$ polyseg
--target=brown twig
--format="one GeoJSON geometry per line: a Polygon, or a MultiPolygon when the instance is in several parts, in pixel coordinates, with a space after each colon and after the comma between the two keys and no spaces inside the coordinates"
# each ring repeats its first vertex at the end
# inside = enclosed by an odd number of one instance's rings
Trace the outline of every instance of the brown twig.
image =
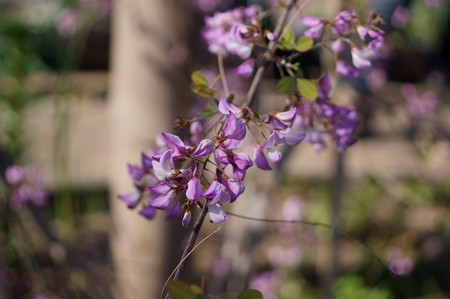
{"type": "Polygon", "coordinates": [[[261,63],[257,69],[254,77],[246,97],[246,104],[251,107],[255,98],[255,93],[258,86],[261,80],[265,70],[267,66],[272,60],[272,58],[276,49],[276,45],[281,36],[281,32],[291,10],[295,5],[295,1],[291,1],[291,3],[285,7],[277,21],[273,34],[276,36],[276,40],[269,42],[266,52],[263,55],[261,63]]]}
{"type": "MultiPolygon", "coordinates": [[[[251,106],[253,102],[256,90],[262,78],[264,72],[268,63],[272,62],[272,57],[276,49],[276,45],[282,31],[283,25],[284,25],[291,10],[295,5],[296,1],[291,1],[291,3],[284,8],[276,24],[274,31],[274,35],[277,36],[277,40],[269,42],[266,52],[263,55],[263,61],[256,71],[255,75],[253,79],[246,97],[246,105],[251,106]]],[[[179,266],[172,279],[180,279],[182,276],[188,260],[187,256],[192,249],[198,236],[200,230],[207,212],[207,205],[205,205],[198,217],[190,234],[188,242],[181,257],[179,266]]],[[[171,297],[168,293],[164,299],[170,299],[171,297]]]]}
{"type": "MultiPolygon", "coordinates": [[[[204,220],[208,210],[206,203],[197,218],[189,237],[188,241],[181,257],[179,265],[173,277],[174,280],[179,279],[181,278],[186,266],[189,259],[187,257],[190,253],[193,247],[198,236],[204,220]]],[[[171,297],[168,293],[165,298],[166,299],[170,299],[171,297]]]]}

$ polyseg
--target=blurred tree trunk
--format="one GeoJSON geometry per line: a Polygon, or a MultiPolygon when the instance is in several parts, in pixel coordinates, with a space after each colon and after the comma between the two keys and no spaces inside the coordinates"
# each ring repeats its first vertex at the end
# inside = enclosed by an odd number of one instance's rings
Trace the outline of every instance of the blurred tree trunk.
{"type": "MultiPolygon", "coordinates": [[[[113,16],[111,70],[110,87],[110,117],[111,122],[110,159],[111,208],[113,221],[112,238],[112,248],[117,298],[158,298],[168,270],[174,263],[167,263],[168,257],[166,244],[169,228],[161,212],[154,221],[147,221],[135,211],[129,211],[124,204],[116,199],[117,194],[133,191],[132,183],[127,171],[127,163],[140,163],[140,153],[146,151],[150,145],[155,143],[155,136],[162,131],[170,131],[175,113],[180,111],[174,109],[175,100],[183,101],[181,93],[190,95],[185,92],[187,84],[179,78],[186,77],[184,72],[179,70],[184,62],[179,58],[188,53],[184,44],[188,32],[189,10],[177,1],[120,0],[115,2],[113,16]]],[[[177,107],[183,106],[177,103],[177,107]]]]}

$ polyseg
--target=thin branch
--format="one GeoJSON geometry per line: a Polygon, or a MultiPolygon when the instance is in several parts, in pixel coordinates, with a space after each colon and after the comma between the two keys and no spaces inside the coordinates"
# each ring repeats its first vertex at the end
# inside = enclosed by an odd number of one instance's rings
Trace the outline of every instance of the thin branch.
{"type": "Polygon", "coordinates": [[[226,98],[227,97],[230,95],[230,91],[228,85],[225,72],[223,61],[223,58],[221,54],[217,54],[218,63],[219,71],[222,83],[224,90],[226,98]]]}
{"type": "Polygon", "coordinates": [[[298,16],[301,12],[304,7],[308,2],[310,0],[304,0],[303,2],[292,16],[288,22],[287,22],[286,26],[288,26],[292,25],[292,23],[296,20],[298,16]]]}
{"type": "MultiPolygon", "coordinates": [[[[276,41],[271,41],[268,45],[267,49],[263,56],[263,61],[257,70],[246,97],[246,104],[251,107],[257,87],[261,80],[267,64],[272,60],[272,57],[276,49],[277,40],[279,39],[283,26],[286,21],[290,11],[295,5],[296,1],[292,1],[289,5],[286,6],[278,20],[273,33],[278,37],[276,41]]],[[[205,204],[194,225],[189,237],[188,243],[185,248],[179,265],[172,279],[180,279],[183,273],[187,263],[189,255],[195,243],[208,209],[206,204],[205,204]]],[[[226,94],[229,94],[228,86],[226,81],[222,57],[218,54],[218,63],[224,89],[226,94]]],[[[168,293],[165,298],[170,299],[171,297],[168,293]]]]}
{"type": "Polygon", "coordinates": [[[267,47],[267,51],[263,55],[263,60],[259,67],[258,67],[246,97],[246,104],[251,107],[255,98],[255,93],[258,86],[261,80],[268,63],[271,61],[276,48],[277,43],[280,38],[281,33],[290,11],[295,5],[295,1],[291,1],[282,12],[277,22],[273,33],[277,37],[275,41],[270,41],[267,47]]]}
{"type": "MultiPolygon", "coordinates": [[[[184,250],[178,266],[177,266],[175,274],[173,276],[173,280],[181,278],[187,264],[189,255],[193,249],[196,240],[199,234],[202,225],[208,210],[206,203],[205,203],[203,208],[201,212],[197,218],[189,237],[187,244],[184,250]]],[[[171,297],[168,293],[165,298],[170,299],[171,297]]]]}
{"type": "Polygon", "coordinates": [[[370,253],[381,266],[387,270],[390,274],[394,276],[398,276],[398,275],[390,271],[388,266],[384,263],[380,256],[368,245],[362,241],[354,237],[349,233],[337,228],[331,224],[319,222],[300,220],[273,219],[259,218],[253,217],[237,214],[227,211],[226,210],[226,214],[234,217],[246,220],[263,222],[270,223],[277,223],[300,224],[326,228],[337,234],[357,243],[370,253]]]}
{"type": "Polygon", "coordinates": [[[215,230],[204,238],[188,252],[186,256],[181,259],[179,263],[175,268],[171,274],[170,274],[163,287],[162,290],[160,298],[164,297],[163,296],[164,290],[166,288],[167,284],[170,280],[170,279],[177,269],[179,269],[182,264],[191,254],[193,252],[203,243],[207,240],[213,235],[219,231],[222,227],[222,225],[215,230]]]}

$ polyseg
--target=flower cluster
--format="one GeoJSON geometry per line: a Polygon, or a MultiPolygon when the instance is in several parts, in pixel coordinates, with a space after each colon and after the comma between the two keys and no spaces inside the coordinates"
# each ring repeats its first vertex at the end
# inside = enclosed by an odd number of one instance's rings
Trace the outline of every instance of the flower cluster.
{"type": "Polygon", "coordinates": [[[305,16],[301,17],[302,24],[308,28],[303,35],[316,39],[323,39],[326,31],[330,33],[332,41],[331,48],[337,57],[336,68],[336,73],[346,76],[355,77],[359,75],[359,69],[363,69],[371,66],[371,60],[375,58],[383,43],[384,37],[384,33],[380,26],[384,24],[382,19],[378,15],[371,13],[366,24],[362,25],[355,11],[351,10],[347,10],[340,12],[332,21],[317,17],[305,16]],[[352,65],[348,64],[344,59],[346,51],[350,49],[352,60],[352,65]]]}
{"type": "Polygon", "coordinates": [[[330,85],[326,75],[321,82],[320,96],[314,101],[303,101],[298,98],[292,100],[285,112],[271,112],[261,116],[245,105],[238,106],[225,98],[221,98],[216,104],[210,104],[208,109],[215,109],[212,114],[219,117],[215,128],[217,133],[210,139],[200,139],[197,133],[205,131],[199,121],[185,120],[183,125],[190,126],[191,138],[184,142],[179,136],[168,133],[162,133],[162,141],[158,149],[148,154],[142,154],[141,165],[128,165],[129,172],[137,189],[134,193],[118,196],[131,208],[136,208],[142,201],[144,206],[139,213],[149,219],[153,218],[157,209],[168,211],[168,218],[183,215],[182,225],[186,226],[190,221],[192,208],[196,206],[202,208],[206,203],[211,222],[218,223],[227,219],[222,205],[227,202],[234,202],[244,191],[243,181],[249,168],[254,165],[263,170],[272,170],[271,163],[277,163],[282,159],[282,146],[294,146],[300,143],[306,136],[311,143],[325,145],[323,135],[330,135],[335,141],[339,150],[343,150],[355,141],[350,137],[356,126],[356,113],[354,108],[341,107],[331,103],[328,97],[330,85]],[[248,131],[252,132],[253,144],[253,157],[239,150],[248,131]]]}
{"type": "Polygon", "coordinates": [[[61,36],[67,38],[72,36],[86,25],[86,16],[101,18],[106,17],[110,13],[111,9],[111,4],[109,0],[78,0],[73,7],[66,7],[59,11],[55,18],[54,24],[57,31],[61,36]]]}
{"type": "Polygon", "coordinates": [[[416,118],[423,118],[432,115],[435,111],[437,107],[438,101],[436,94],[430,90],[422,94],[419,94],[416,87],[412,83],[408,83],[403,85],[401,89],[401,93],[407,104],[407,107],[412,116],[416,118]]]}
{"type": "MultiPolygon", "coordinates": [[[[216,143],[209,139],[204,139],[196,146],[189,145],[182,141],[180,137],[169,133],[162,133],[163,144],[155,154],[151,155],[142,154],[142,166],[129,165],[129,173],[133,179],[138,191],[132,194],[120,195],[120,199],[126,202],[129,208],[135,208],[141,200],[147,201],[140,214],[148,218],[153,218],[157,209],[168,211],[168,218],[176,217],[184,213],[182,223],[185,227],[190,221],[191,208],[195,206],[204,207],[200,199],[205,198],[211,221],[217,223],[224,221],[226,217],[221,205],[225,202],[233,202],[245,190],[242,182],[247,169],[253,164],[248,155],[234,151],[240,144],[246,133],[243,122],[230,113],[226,118],[221,133],[216,139],[216,143]],[[205,172],[215,173],[212,169],[208,169],[209,157],[213,152],[217,166],[214,179],[209,181],[205,172]],[[232,177],[225,174],[224,170],[229,164],[233,170],[232,177]],[[208,185],[203,189],[201,185],[208,185]],[[184,199],[185,199],[183,204],[179,203],[184,199]]],[[[194,122],[191,127],[199,124],[194,122]]]]}
{"type": "Polygon", "coordinates": [[[17,209],[28,202],[32,202],[36,205],[40,206],[45,204],[47,200],[46,186],[42,174],[37,170],[33,168],[17,165],[13,165],[6,170],[5,175],[6,182],[13,187],[11,202],[13,208],[17,209]]]}
{"type": "MultiPolygon", "coordinates": [[[[229,94],[233,87],[220,92],[217,80],[211,84],[205,75],[198,71],[192,73],[193,92],[202,99],[202,103],[208,103],[191,119],[178,119],[175,127],[192,133],[184,139],[171,133],[162,133],[160,146],[146,154],[142,154],[141,165],[128,165],[129,172],[137,190],[133,193],[118,196],[131,208],[141,207],[140,214],[150,219],[154,217],[157,210],[167,211],[167,218],[182,216],[182,226],[190,224],[192,208],[208,209],[210,222],[219,223],[227,219],[223,204],[234,202],[245,190],[243,182],[249,168],[255,166],[263,170],[271,170],[274,164],[282,160],[283,148],[297,145],[305,139],[318,151],[326,146],[325,138],[331,137],[339,151],[343,151],[355,142],[353,136],[357,123],[357,115],[354,107],[343,107],[332,102],[329,96],[331,85],[327,73],[318,82],[304,78],[299,65],[292,64],[277,86],[279,91],[286,94],[286,107],[281,111],[274,111],[259,115],[238,94],[229,94]],[[297,89],[292,88],[297,81],[297,89]],[[244,149],[250,145],[251,150],[244,149]]],[[[276,46],[267,50],[276,56],[276,47],[298,54],[308,51],[313,47],[313,39],[329,26],[336,41],[346,41],[350,31],[356,28],[361,41],[359,48],[352,50],[355,67],[367,66],[366,53],[380,47],[382,36],[376,25],[378,21],[374,15],[366,26],[360,26],[354,11],[343,11],[331,22],[316,18],[307,17],[302,20],[311,27],[305,34],[310,36],[295,38],[294,31],[289,27],[272,35],[280,35],[279,39],[267,37],[266,43],[276,46]]],[[[203,34],[211,52],[225,56],[231,54],[247,59],[237,72],[241,75],[248,75],[253,72],[254,57],[250,57],[254,43],[261,42],[261,29],[254,20],[259,11],[259,7],[251,6],[247,8],[238,8],[206,18],[206,27],[203,34]]],[[[223,69],[219,77],[225,87],[226,75],[223,69]]],[[[271,62],[278,64],[283,60],[276,57],[271,62]]]]}
{"type": "Polygon", "coordinates": [[[316,151],[323,149],[326,145],[325,139],[325,135],[331,136],[336,145],[337,149],[341,152],[345,151],[347,147],[355,143],[356,140],[352,137],[357,126],[358,122],[356,109],[352,106],[347,107],[337,105],[331,102],[329,95],[331,88],[329,76],[325,75],[319,83],[319,95],[315,101],[305,101],[300,104],[296,118],[294,119],[293,128],[303,132],[307,135],[306,140],[313,146],[316,151]]]}
{"type": "Polygon", "coordinates": [[[208,45],[208,49],[211,53],[226,56],[229,54],[236,55],[243,59],[247,59],[251,54],[253,45],[258,39],[261,33],[259,28],[255,21],[256,17],[260,11],[260,6],[253,5],[246,8],[240,7],[229,11],[217,13],[212,16],[205,19],[206,27],[203,32],[203,36],[208,45]]]}

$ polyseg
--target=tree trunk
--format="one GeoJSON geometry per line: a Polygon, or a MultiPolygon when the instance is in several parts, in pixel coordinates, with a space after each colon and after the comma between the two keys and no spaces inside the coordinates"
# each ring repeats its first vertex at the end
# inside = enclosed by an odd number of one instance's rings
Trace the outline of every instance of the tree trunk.
{"type": "Polygon", "coordinates": [[[121,0],[115,2],[113,21],[112,66],[110,82],[110,119],[111,123],[110,164],[111,207],[113,224],[112,241],[112,252],[115,269],[116,293],[118,298],[158,298],[167,273],[167,249],[166,241],[169,229],[161,212],[154,221],[147,221],[136,212],[128,210],[124,204],[116,199],[116,195],[133,191],[132,183],[127,171],[126,164],[130,162],[138,164],[140,159],[140,153],[146,151],[149,145],[154,144],[157,133],[170,130],[175,113],[174,100],[180,101],[179,92],[185,90],[186,84],[178,79],[180,73],[169,54],[180,48],[181,34],[186,34],[187,30],[180,25],[186,21],[189,11],[172,1],[121,0]]]}

